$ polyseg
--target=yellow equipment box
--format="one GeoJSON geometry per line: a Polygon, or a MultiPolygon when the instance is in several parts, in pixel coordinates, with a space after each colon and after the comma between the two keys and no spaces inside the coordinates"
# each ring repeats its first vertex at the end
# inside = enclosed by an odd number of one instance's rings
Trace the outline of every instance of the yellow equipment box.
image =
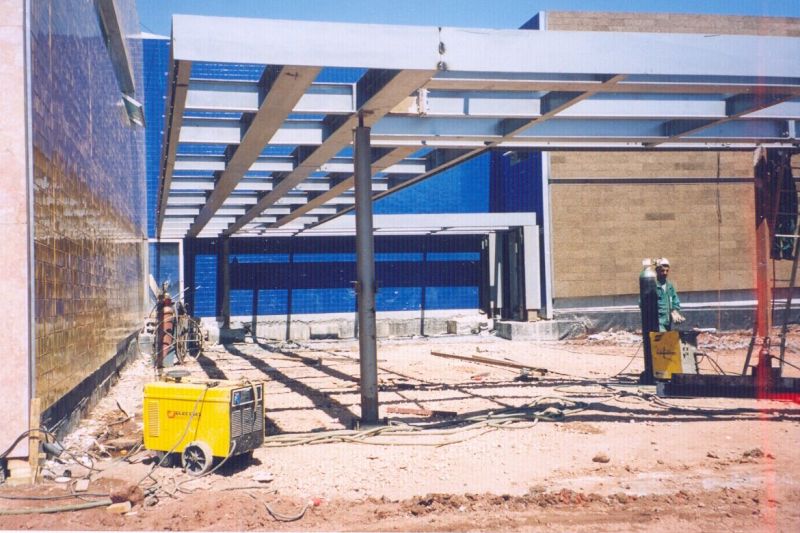
{"type": "Polygon", "coordinates": [[[697,374],[697,364],[695,359],[696,341],[697,334],[692,332],[666,331],[668,332],[650,332],[650,338],[654,378],[659,379],[670,379],[674,373],[697,374]]]}
{"type": "Polygon", "coordinates": [[[200,475],[209,471],[214,458],[226,457],[248,453],[261,446],[264,440],[264,392],[263,383],[236,383],[228,381],[183,381],[178,382],[172,381],[154,382],[145,384],[143,410],[145,448],[160,452],[163,464],[171,462],[170,456],[180,455],[184,466],[190,474],[200,475]]]}

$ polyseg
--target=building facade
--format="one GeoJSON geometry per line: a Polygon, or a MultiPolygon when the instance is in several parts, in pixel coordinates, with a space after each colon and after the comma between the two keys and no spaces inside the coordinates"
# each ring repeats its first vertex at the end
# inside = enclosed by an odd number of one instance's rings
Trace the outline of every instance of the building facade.
{"type": "MultiPolygon", "coordinates": [[[[673,267],[672,275],[684,302],[711,312],[697,317],[698,325],[717,327],[749,327],[755,292],[754,230],[755,226],[753,151],[697,152],[616,152],[554,152],[549,154],[547,171],[550,185],[554,307],[557,315],[577,317],[595,316],[600,324],[614,324],[602,310],[625,307],[635,323],[639,272],[643,258],[668,257],[673,267]],[[726,324],[722,310],[737,307],[743,309],[738,317],[729,314],[726,324]]],[[[632,13],[549,12],[536,18],[537,25],[547,31],[613,31],[785,36],[800,37],[800,19],[760,17],[632,13]]],[[[776,261],[776,286],[785,286],[791,262],[776,261]]]]}
{"type": "MultiPolygon", "coordinates": [[[[7,421],[0,429],[0,448],[5,449],[39,416],[43,427],[58,433],[69,427],[135,349],[131,342],[141,323],[144,303],[143,285],[146,269],[144,139],[138,103],[142,93],[142,49],[134,0],[95,3],[91,0],[7,0],[0,7],[12,39],[2,41],[3,56],[15,59],[3,65],[3,114],[2,134],[14,149],[3,153],[2,169],[4,189],[12,192],[0,200],[4,234],[14,236],[6,242],[1,291],[11,296],[12,318],[9,337],[0,338],[4,368],[0,409],[7,421]]],[[[28,457],[25,439],[10,452],[9,457],[28,457]]]]}

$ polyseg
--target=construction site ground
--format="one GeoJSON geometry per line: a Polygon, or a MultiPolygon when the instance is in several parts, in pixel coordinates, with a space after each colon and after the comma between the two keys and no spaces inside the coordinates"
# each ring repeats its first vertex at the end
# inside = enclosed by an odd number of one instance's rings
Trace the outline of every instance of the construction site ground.
{"type": "MultiPolygon", "coordinates": [[[[308,341],[301,345],[253,338],[244,343],[209,346],[201,357],[183,366],[194,376],[216,379],[266,380],[267,439],[250,460],[230,460],[205,477],[193,478],[178,468],[156,467],[151,453],[137,446],[142,437],[142,386],[155,376],[148,356],[142,355],[124,370],[111,392],[64,441],[68,453],[43,465],[44,481],[34,486],[0,485],[0,529],[72,530],[533,531],[777,531],[800,532],[800,402],[727,398],[659,398],[654,387],[636,383],[643,366],[640,336],[624,332],[609,332],[574,340],[547,342],[507,341],[488,334],[381,340],[378,349],[380,417],[388,423],[375,427],[359,427],[358,341],[308,341]],[[546,373],[437,356],[432,352],[513,362],[545,369],[546,373]],[[44,514],[45,508],[99,502],[98,508],[44,514]],[[80,498],[71,496],[87,476],[90,484],[80,498]],[[123,505],[112,513],[105,499],[110,494],[123,505]]],[[[750,334],[703,334],[699,338],[702,372],[741,373],[750,334]]],[[[790,334],[788,364],[800,365],[800,332],[790,334]]],[[[785,375],[800,376],[797,367],[786,366],[785,375]]]]}

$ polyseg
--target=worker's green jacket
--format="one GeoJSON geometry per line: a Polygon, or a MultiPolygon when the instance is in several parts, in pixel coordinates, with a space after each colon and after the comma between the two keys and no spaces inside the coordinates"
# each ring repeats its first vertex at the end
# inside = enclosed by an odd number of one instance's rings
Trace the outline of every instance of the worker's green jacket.
{"type": "Polygon", "coordinates": [[[676,291],[673,285],[667,280],[663,289],[660,284],[656,283],[656,290],[658,298],[658,309],[659,331],[667,331],[671,330],[672,323],[671,314],[672,309],[680,312],[681,308],[679,299],[676,291]]]}

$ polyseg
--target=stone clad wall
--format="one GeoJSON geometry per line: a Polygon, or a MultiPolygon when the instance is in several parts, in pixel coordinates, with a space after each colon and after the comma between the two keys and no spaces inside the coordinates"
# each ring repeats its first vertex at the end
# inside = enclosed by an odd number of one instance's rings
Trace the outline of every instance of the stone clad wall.
{"type": "MultiPolygon", "coordinates": [[[[0,290],[6,310],[0,334],[0,361],[4,367],[0,375],[0,412],[3,416],[3,422],[0,426],[0,451],[6,450],[22,432],[28,429],[28,415],[31,381],[29,377],[30,366],[29,347],[30,338],[29,317],[29,238],[28,179],[26,166],[25,105],[25,69],[23,0],[0,0],[0,94],[0,192],[0,234],[3,240],[3,252],[0,256],[0,290]]],[[[9,453],[11,457],[27,457],[27,438],[9,453]]]]}
{"type": "MultiPolygon", "coordinates": [[[[748,291],[754,287],[754,204],[752,152],[602,152],[598,153],[558,152],[551,154],[552,249],[554,268],[554,295],[557,306],[569,306],[587,299],[611,303],[634,303],[638,288],[637,278],[642,258],[665,256],[671,260],[674,278],[682,295],[689,292],[748,291]]],[[[631,13],[551,12],[546,17],[547,30],[584,31],[623,31],[800,36],[800,19],[779,18],[631,13]]],[[[778,278],[787,278],[788,266],[786,260],[777,265],[778,278]]]]}

